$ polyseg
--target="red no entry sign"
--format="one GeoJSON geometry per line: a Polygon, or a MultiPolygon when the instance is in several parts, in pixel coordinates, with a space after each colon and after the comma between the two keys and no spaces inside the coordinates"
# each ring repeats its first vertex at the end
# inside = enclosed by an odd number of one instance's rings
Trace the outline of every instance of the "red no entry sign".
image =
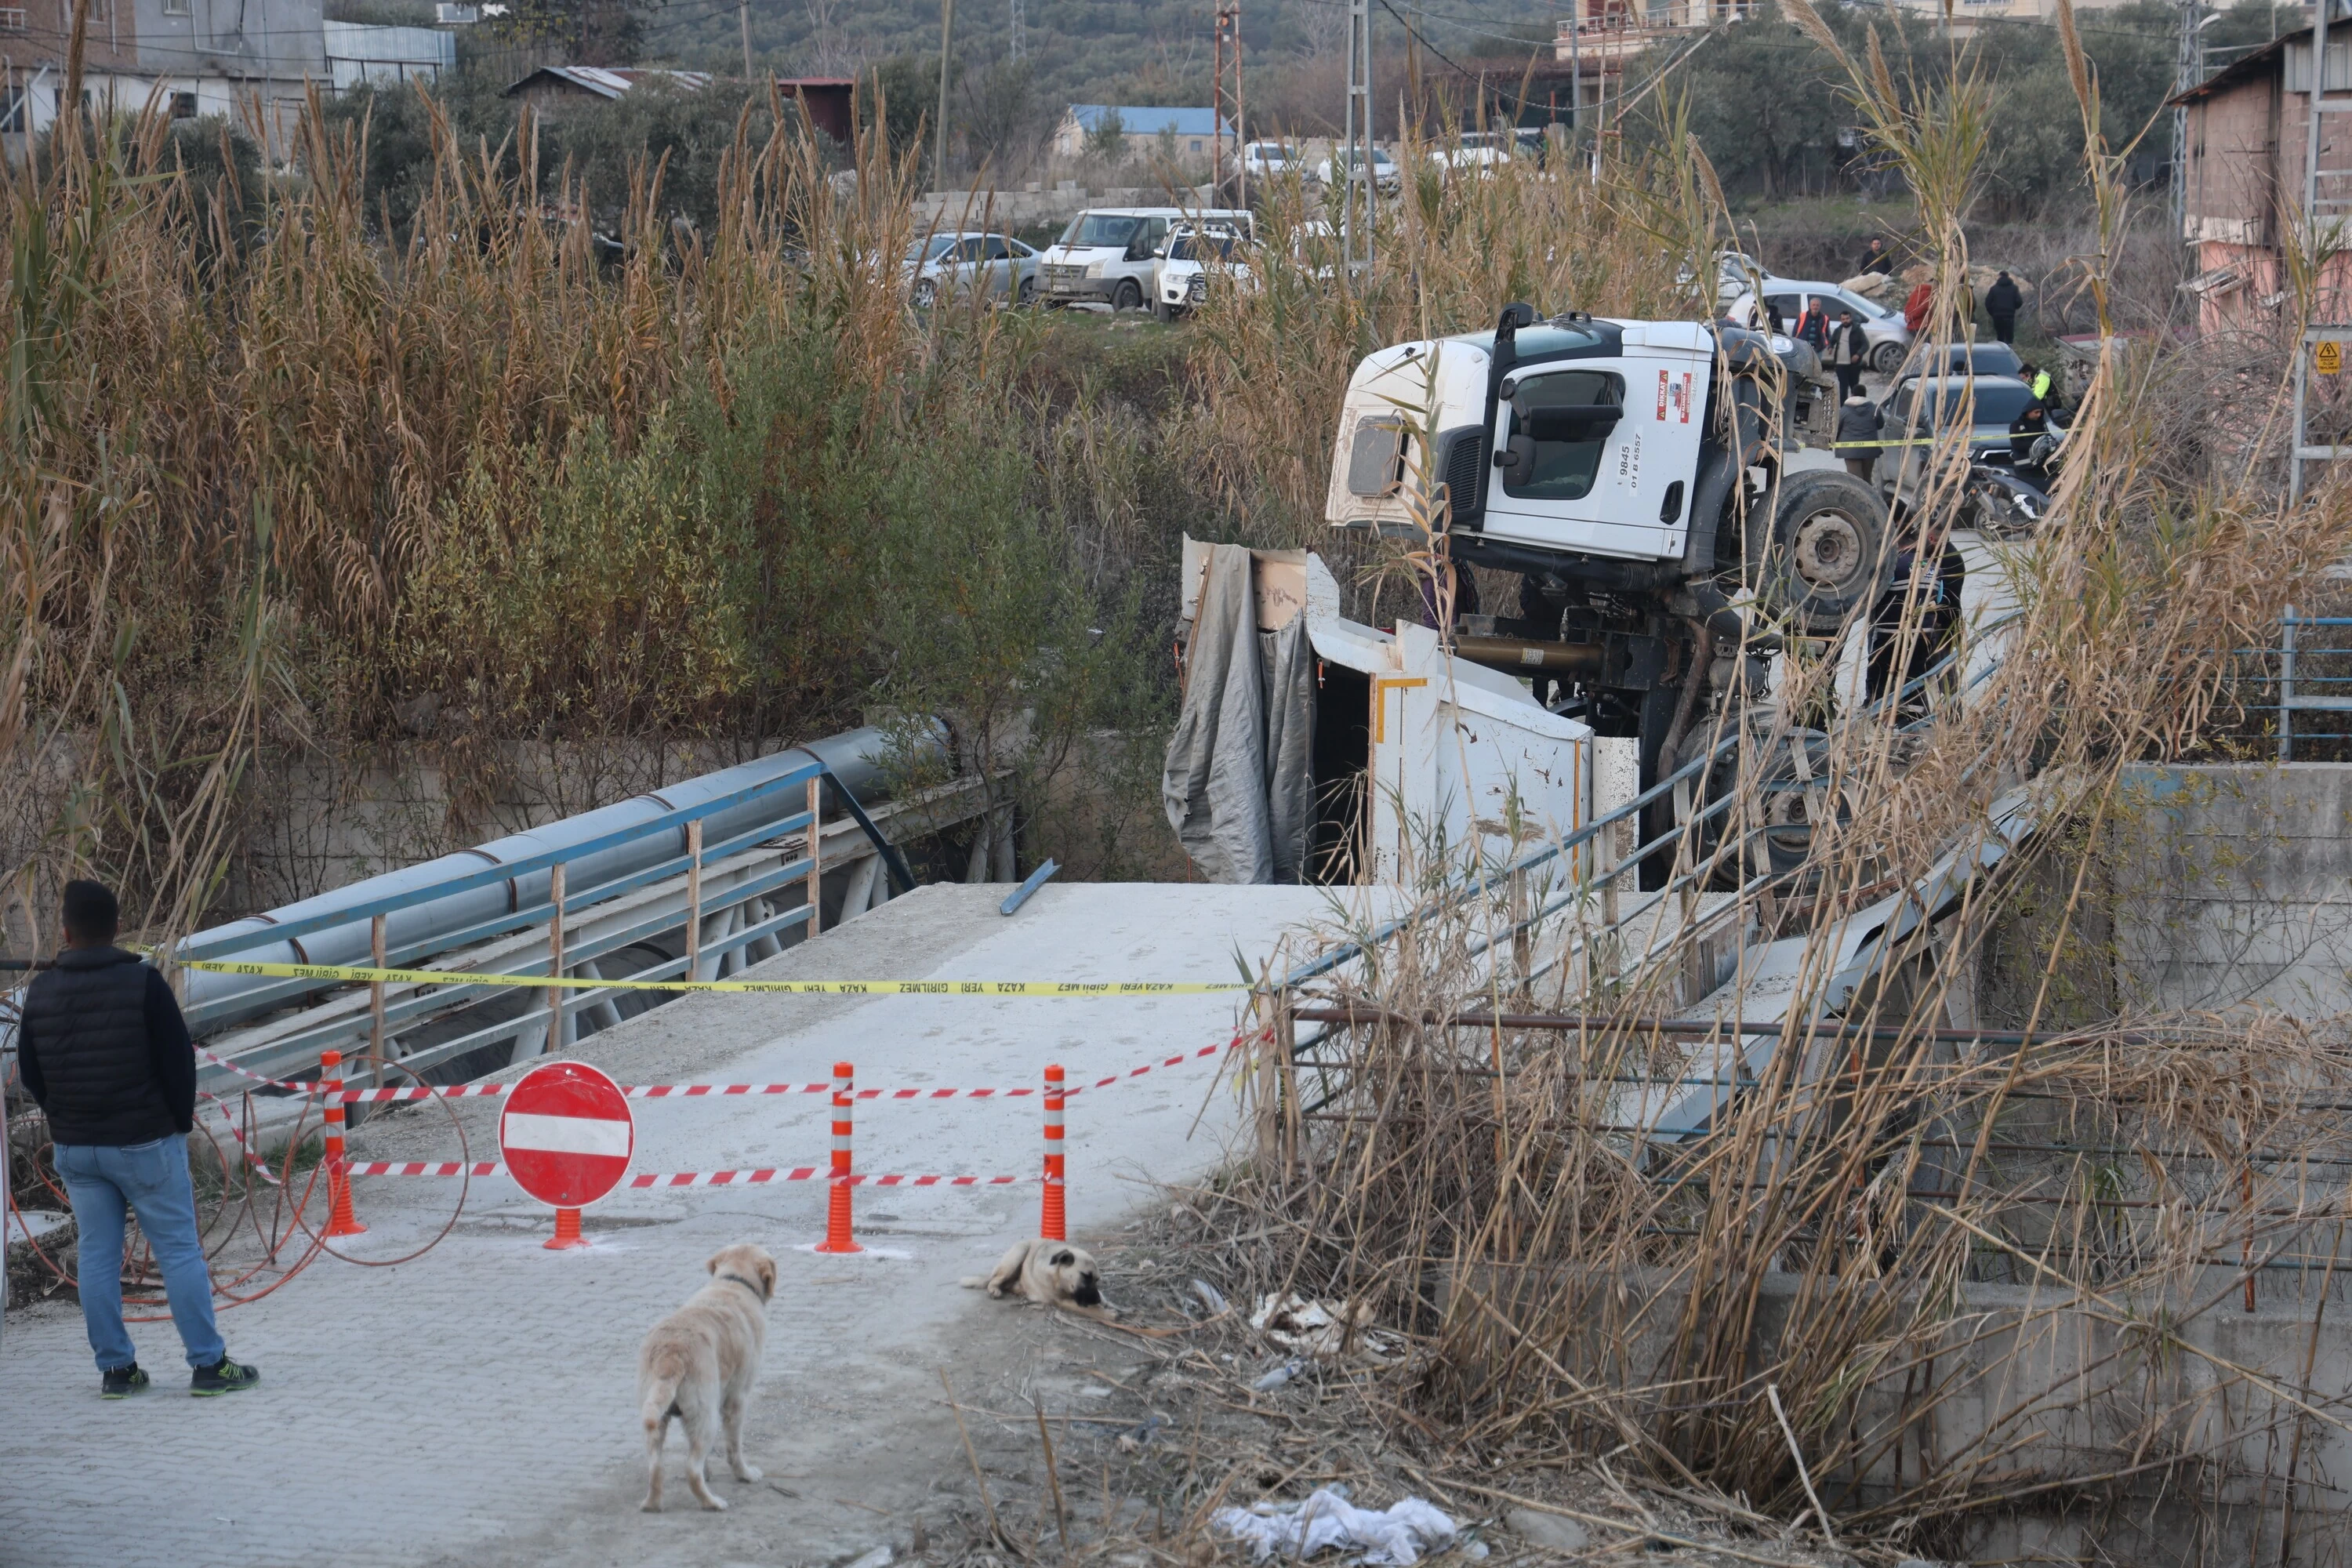
{"type": "Polygon", "coordinates": [[[559,1210],[583,1208],[609,1194],[626,1174],[634,1147],[634,1123],[628,1100],[613,1080],[599,1069],[575,1061],[557,1061],[535,1068],[518,1082],[507,1099],[499,1127],[501,1152],[509,1172],[527,1194],[559,1210]]]}

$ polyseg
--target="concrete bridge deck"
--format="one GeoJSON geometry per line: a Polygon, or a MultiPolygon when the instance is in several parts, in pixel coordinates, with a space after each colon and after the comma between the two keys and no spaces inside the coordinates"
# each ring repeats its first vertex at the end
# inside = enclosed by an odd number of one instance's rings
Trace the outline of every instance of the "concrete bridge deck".
{"type": "MultiPolygon", "coordinates": [[[[1050,1412],[1079,1404],[1078,1384],[1024,1360],[1045,1318],[954,1287],[1034,1228],[1038,1186],[856,1192],[860,1240],[898,1255],[837,1259],[793,1249],[823,1235],[823,1184],[619,1194],[588,1215],[593,1249],[549,1253],[550,1215],[504,1179],[478,1181],[454,1231],[418,1260],[378,1270],[323,1258],[268,1299],[222,1314],[231,1352],[263,1368],[261,1387],[226,1400],[189,1400],[169,1323],[133,1330],[157,1387],[130,1402],[100,1402],[78,1311],[67,1296],[12,1316],[5,1342],[6,1421],[0,1423],[0,1564],[680,1564],[829,1560],[906,1536],[910,1520],[949,1505],[965,1461],[939,1375],[1020,1410],[1036,1391],[1050,1412]],[[645,1516],[633,1372],[641,1334],[706,1280],[705,1258],[739,1239],[769,1246],[782,1268],[749,1450],[766,1481],[716,1481],[731,1511],[706,1515],[676,1483],[682,1446],[672,1435],[670,1512],[645,1516]]],[[[625,1082],[815,1081],[847,1058],[866,1086],[1026,1086],[1058,1059],[1075,1081],[1231,1037],[1243,1002],[1238,994],[1082,1000],[707,994],[683,999],[592,1037],[578,1053],[625,1082]]],[[[996,914],[1003,888],[928,887],[756,968],[761,978],[1229,981],[1334,910],[1328,889],[1160,885],[1048,886],[1012,920],[996,914]]],[[[1236,1126],[1235,1099],[1211,1058],[1073,1100],[1067,1115],[1072,1236],[1113,1226],[1163,1183],[1209,1172],[1236,1126]]],[[[824,1163],[825,1096],[637,1100],[639,1172],[824,1163]]],[[[857,1152],[861,1170],[1033,1176],[1041,1163],[1040,1104],[1030,1100],[859,1106],[857,1152]]],[[[448,1220],[457,1182],[389,1177],[357,1183],[363,1258],[409,1252],[448,1220]]],[[[354,1159],[456,1159],[447,1116],[424,1105],[361,1129],[354,1159]]],[[[474,1159],[495,1159],[496,1100],[457,1100],[474,1159]]]]}

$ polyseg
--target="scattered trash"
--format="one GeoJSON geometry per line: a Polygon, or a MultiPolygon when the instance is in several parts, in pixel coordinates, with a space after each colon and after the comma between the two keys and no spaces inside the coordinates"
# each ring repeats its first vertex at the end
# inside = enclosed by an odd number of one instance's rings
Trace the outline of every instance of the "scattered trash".
{"type": "Polygon", "coordinates": [[[1591,1531],[1579,1521],[1519,1506],[1507,1510],[1505,1521],[1511,1530],[1529,1544],[1565,1553],[1581,1553],[1591,1545],[1591,1531]]]}
{"type": "Polygon", "coordinates": [[[1228,1301],[1216,1289],[1206,1281],[1196,1278],[1192,1281],[1193,1289],[1212,1313],[1223,1313],[1231,1310],[1228,1301]]]}
{"type": "Polygon", "coordinates": [[[1252,1391],[1259,1393],[1269,1393],[1285,1385],[1306,1369],[1307,1362],[1293,1360],[1273,1369],[1252,1384],[1252,1391]]]}
{"type": "Polygon", "coordinates": [[[1159,1429],[1165,1424],[1165,1417],[1154,1415],[1144,1422],[1118,1436],[1116,1442],[1121,1452],[1131,1454],[1139,1452],[1150,1444],[1159,1429]]]}
{"type": "Polygon", "coordinates": [[[889,1568],[895,1561],[895,1554],[892,1547],[887,1543],[873,1549],[846,1564],[846,1568],[889,1568]]]}
{"type": "Polygon", "coordinates": [[[1423,1499],[1408,1498],[1377,1512],[1349,1503],[1344,1485],[1319,1489],[1303,1501],[1222,1509],[1213,1517],[1216,1528],[1250,1548],[1255,1561],[1264,1562],[1276,1554],[1304,1560],[1328,1547],[1365,1552],[1361,1560],[1370,1568],[1415,1563],[1423,1552],[1446,1547],[1455,1541],[1458,1530],[1450,1518],[1423,1499]]]}
{"type": "Polygon", "coordinates": [[[1402,1352],[1403,1342],[1400,1336],[1370,1328],[1373,1312],[1370,1302],[1360,1302],[1347,1314],[1334,1303],[1289,1295],[1262,1297],[1250,1326],[1283,1347],[1320,1358],[1356,1354],[1385,1359],[1402,1352]]]}

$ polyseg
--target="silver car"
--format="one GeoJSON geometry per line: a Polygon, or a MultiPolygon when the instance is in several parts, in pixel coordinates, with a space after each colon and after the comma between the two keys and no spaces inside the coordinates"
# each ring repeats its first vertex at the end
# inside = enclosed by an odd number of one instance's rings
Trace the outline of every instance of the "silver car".
{"type": "Polygon", "coordinates": [[[929,309],[944,293],[952,297],[978,293],[986,300],[1030,304],[1036,291],[1037,252],[1021,241],[1000,233],[962,231],[929,236],[910,246],[906,264],[913,275],[909,298],[917,308],[929,309]]]}
{"type": "MultiPolygon", "coordinates": [[[[1870,344],[1869,367],[1880,374],[1891,374],[1903,363],[1912,339],[1899,311],[1893,311],[1832,283],[1768,277],[1761,279],[1764,306],[1780,316],[1780,330],[1793,332],[1808,303],[1819,302],[1829,326],[1834,329],[1840,310],[1851,310],[1870,344]]],[[[1747,321],[1752,297],[1744,290],[1726,311],[1734,321],[1747,321]]]]}

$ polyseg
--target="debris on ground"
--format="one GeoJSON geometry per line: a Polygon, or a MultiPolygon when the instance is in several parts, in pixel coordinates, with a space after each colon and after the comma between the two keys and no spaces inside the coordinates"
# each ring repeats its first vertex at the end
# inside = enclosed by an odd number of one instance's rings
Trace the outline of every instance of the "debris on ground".
{"type": "Polygon", "coordinates": [[[1404,1342],[1401,1336],[1370,1328],[1373,1309],[1369,1301],[1359,1301],[1350,1309],[1287,1293],[1262,1297],[1249,1325],[1276,1345],[1318,1359],[1358,1354],[1385,1361],[1403,1352],[1404,1342]]]}
{"type": "Polygon", "coordinates": [[[1305,1560],[1329,1547],[1365,1553],[1361,1560],[1367,1565],[1412,1564],[1423,1552],[1451,1546],[1459,1532],[1449,1516],[1422,1498],[1406,1498],[1378,1512],[1360,1508],[1349,1500],[1348,1488],[1337,1485],[1316,1489],[1305,1500],[1283,1503],[1260,1502],[1247,1509],[1225,1508],[1213,1516],[1216,1529],[1249,1548],[1255,1560],[1262,1563],[1277,1554],[1291,1560],[1305,1560]]]}

